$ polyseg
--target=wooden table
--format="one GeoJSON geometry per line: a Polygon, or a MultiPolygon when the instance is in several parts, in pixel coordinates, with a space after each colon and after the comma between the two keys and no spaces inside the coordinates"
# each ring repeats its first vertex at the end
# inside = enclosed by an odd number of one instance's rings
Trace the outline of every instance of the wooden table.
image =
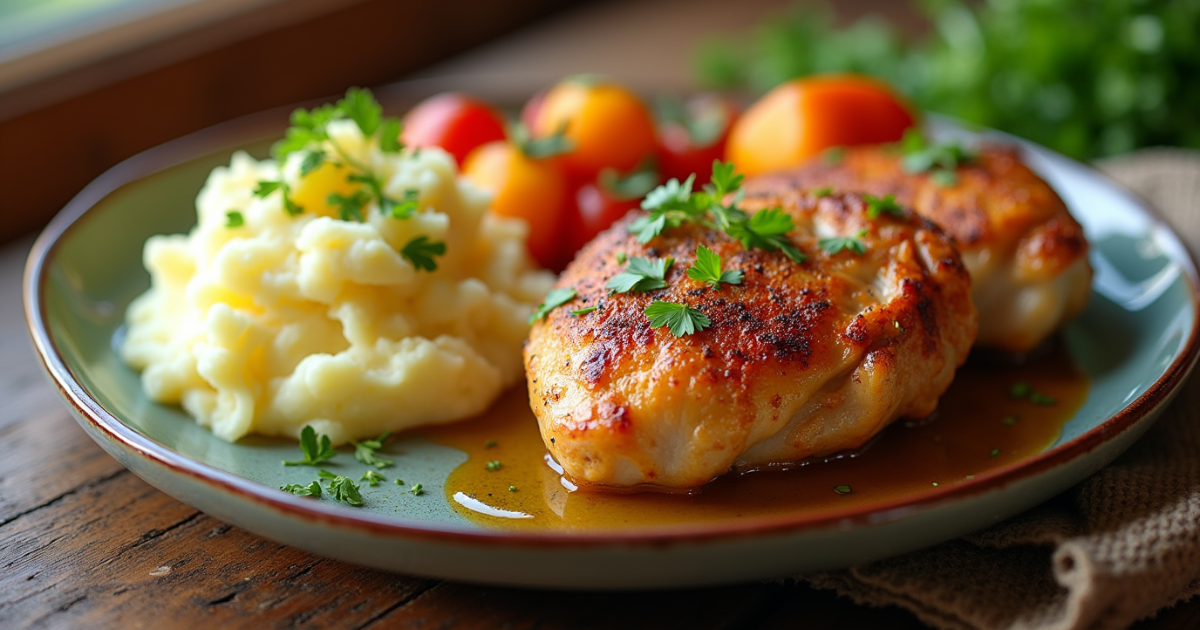
{"type": "MultiPolygon", "coordinates": [[[[101,451],[75,424],[43,378],[25,332],[18,287],[30,238],[0,248],[0,603],[0,628],[33,627],[96,628],[104,627],[265,628],[315,627],[492,628],[745,628],[924,628],[911,614],[897,608],[867,609],[797,584],[753,584],[669,592],[608,594],[560,593],[473,586],[386,573],[331,560],[266,540],[215,520],[153,489],[101,451]]],[[[627,29],[615,40],[612,29],[671,14],[684,3],[670,0],[592,7],[429,72],[471,77],[519,66],[524,81],[546,82],[567,71],[603,70],[643,85],[682,87],[686,69],[686,41],[667,48],[653,27],[627,29]],[[655,51],[652,64],[633,63],[646,58],[628,50],[655,51]],[[574,60],[546,53],[566,48],[576,52],[574,60]]],[[[687,28],[699,33],[726,25],[751,24],[774,0],[733,3],[736,12],[716,0],[691,3],[687,28]]],[[[1200,601],[1168,610],[1143,628],[1192,628],[1200,626],[1200,601]]]]}

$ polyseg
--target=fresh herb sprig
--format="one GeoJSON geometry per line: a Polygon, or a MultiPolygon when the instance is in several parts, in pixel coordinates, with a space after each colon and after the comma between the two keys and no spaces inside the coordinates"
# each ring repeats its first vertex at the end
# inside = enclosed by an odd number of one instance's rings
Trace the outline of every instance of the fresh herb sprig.
{"type": "Polygon", "coordinates": [[[870,219],[874,220],[885,214],[901,218],[905,216],[903,207],[897,203],[893,194],[887,194],[882,197],[878,197],[865,193],[862,197],[867,207],[867,214],[870,219]]]}
{"type": "Polygon", "coordinates": [[[639,257],[630,258],[625,271],[613,276],[605,286],[612,293],[644,292],[668,287],[665,276],[674,263],[674,258],[651,259],[639,257]]]}
{"type": "Polygon", "coordinates": [[[673,336],[682,337],[703,330],[711,325],[711,320],[702,312],[687,305],[658,300],[656,300],[645,308],[644,313],[649,319],[652,328],[667,327],[673,336]]]}
{"type": "Polygon", "coordinates": [[[698,245],[696,252],[696,259],[692,266],[687,269],[687,274],[690,279],[708,284],[719,291],[721,284],[739,285],[743,282],[744,273],[739,270],[723,270],[720,256],[704,245],[698,245]]]}
{"type": "MultiPolygon", "coordinates": [[[[392,199],[384,191],[384,183],[374,169],[353,156],[328,133],[328,125],[334,121],[346,119],[352,120],[366,139],[373,139],[383,153],[399,153],[404,147],[399,138],[401,127],[399,119],[383,116],[382,107],[368,90],[352,87],[340,101],[310,110],[298,109],[292,113],[291,124],[284,138],[272,147],[272,155],[282,165],[292,153],[304,153],[299,166],[302,179],[327,163],[346,168],[349,172],[345,180],[361,187],[348,193],[330,193],[325,201],[337,210],[339,218],[345,221],[366,221],[364,209],[373,202],[383,215],[396,219],[408,219],[419,207],[419,191],[406,190],[402,200],[392,199]]],[[[432,272],[437,269],[436,257],[446,254],[445,242],[431,242],[426,235],[413,239],[402,248],[401,254],[419,270],[432,272]]],[[[305,210],[292,199],[290,186],[283,179],[259,181],[254,194],[262,199],[276,191],[281,191],[285,210],[291,216],[302,214],[305,210]]]]}
{"type": "Polygon", "coordinates": [[[318,474],[320,478],[325,480],[328,485],[327,489],[331,497],[336,500],[357,507],[363,505],[363,499],[361,495],[359,485],[352,479],[324,470],[320,470],[318,474]]]}
{"type": "Polygon", "coordinates": [[[576,298],[576,291],[572,288],[560,288],[549,291],[543,301],[533,315],[529,318],[528,323],[531,325],[535,322],[548,316],[551,311],[558,307],[568,303],[576,298]]]}
{"type": "Polygon", "coordinates": [[[867,250],[866,246],[860,239],[868,232],[865,228],[858,231],[854,237],[832,237],[820,239],[817,244],[830,255],[835,255],[844,250],[848,250],[860,256],[864,255],[867,250]]]}
{"type": "Polygon", "coordinates": [[[375,438],[356,442],[352,441],[352,443],[355,447],[355,459],[361,463],[380,469],[395,465],[393,461],[378,457],[378,452],[382,447],[387,438],[391,436],[391,432],[388,431],[375,438]]]}
{"type": "Polygon", "coordinates": [[[917,129],[911,128],[906,131],[900,144],[903,153],[902,166],[907,173],[929,173],[932,179],[941,186],[950,186],[956,184],[958,180],[956,169],[961,165],[977,160],[977,154],[966,150],[956,142],[932,143],[917,129]]]}
{"type": "Polygon", "coordinates": [[[372,469],[368,469],[359,480],[367,482],[370,487],[377,487],[382,482],[386,481],[386,477],[377,471],[372,469]]]}
{"type": "Polygon", "coordinates": [[[795,227],[791,217],[779,208],[763,209],[751,215],[737,207],[740,200],[739,193],[744,176],[736,173],[733,164],[714,160],[710,182],[700,191],[693,191],[695,176],[690,176],[682,182],[672,179],[651,191],[640,206],[649,213],[630,224],[629,230],[642,243],[647,243],[664,232],[690,222],[698,223],[723,231],[747,248],[756,248],[768,251],[781,251],[795,262],[802,263],[806,258],[785,235],[795,227]],[[732,199],[727,205],[724,200],[731,195],[732,199]]]}
{"type": "Polygon", "coordinates": [[[337,454],[333,448],[329,436],[323,434],[318,438],[315,430],[307,424],[301,431],[300,440],[300,447],[305,459],[290,461],[286,460],[282,463],[287,466],[307,465],[314,466],[330,460],[337,454]]]}
{"type": "Polygon", "coordinates": [[[322,495],[322,487],[318,481],[313,481],[307,485],[293,484],[288,484],[280,487],[280,489],[295,495],[305,497],[320,498],[322,495]]]}

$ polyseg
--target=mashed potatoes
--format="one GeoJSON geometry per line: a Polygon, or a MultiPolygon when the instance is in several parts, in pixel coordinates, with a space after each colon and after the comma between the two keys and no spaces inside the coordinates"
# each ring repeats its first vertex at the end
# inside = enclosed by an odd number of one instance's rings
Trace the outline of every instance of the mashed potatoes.
{"type": "Polygon", "coordinates": [[[154,236],[145,245],[144,260],[153,287],[129,306],[123,354],[129,365],[141,370],[145,392],[155,401],[180,405],[200,423],[231,442],[249,433],[294,436],[307,424],[339,443],[424,424],[449,422],[483,412],[502,390],[522,378],[521,346],[528,332],[527,320],[553,281],[551,274],[534,270],[524,250],[525,224],[487,214],[487,195],[458,180],[453,159],[440,150],[384,152],[350,120],[328,122],[327,134],[346,157],[371,169],[389,199],[416,199],[419,208],[410,218],[392,218],[369,202],[361,208],[362,221],[340,220],[329,194],[350,195],[364,186],[346,181],[349,167],[328,162],[301,177],[303,153],[292,153],[282,166],[235,153],[229,166],[215,169],[197,199],[198,224],[189,235],[154,236]],[[446,246],[433,271],[419,269],[400,251],[421,236],[446,246]],[[278,191],[260,198],[253,191],[260,180],[284,182],[304,213],[290,216],[278,191]]]}

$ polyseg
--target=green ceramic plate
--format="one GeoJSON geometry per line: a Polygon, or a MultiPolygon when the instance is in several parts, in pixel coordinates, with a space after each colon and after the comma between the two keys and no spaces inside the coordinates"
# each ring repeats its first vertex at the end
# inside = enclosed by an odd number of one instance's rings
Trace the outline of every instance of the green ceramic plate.
{"type": "MultiPolygon", "coordinates": [[[[1048,499],[1109,462],[1145,430],[1182,382],[1197,357],[1197,276],[1195,266],[1177,236],[1138,200],[1092,170],[1044,149],[1026,144],[1031,164],[1057,188],[1086,229],[1097,274],[1088,311],[1067,327],[1064,338],[1069,353],[1094,383],[1085,402],[1055,445],[1038,455],[954,485],[905,498],[830,512],[798,512],[783,516],[590,534],[528,533],[483,528],[461,518],[443,497],[442,484],[466,454],[419,438],[404,438],[390,448],[404,453],[404,476],[423,482],[427,493],[419,498],[393,488],[363,488],[369,506],[357,509],[294,497],[275,489],[304,476],[278,462],[297,453],[295,444],[254,438],[230,445],[197,426],[178,409],[156,405],[143,397],[138,378],[113,352],[127,303],[149,286],[141,261],[142,243],[152,234],[185,232],[194,225],[194,198],[212,167],[227,163],[232,149],[244,146],[261,155],[286,124],[286,111],[274,111],[233,122],[151,150],[116,167],[81,192],[46,229],[31,253],[24,287],[29,327],[47,372],[83,428],[112,455],[154,486],[223,520],[272,539],[353,562],[405,572],[479,582],[566,588],[656,588],[738,581],[850,565],[922,547],[986,526],[1048,499]]],[[[940,120],[939,133],[973,135],[940,120]]]]}

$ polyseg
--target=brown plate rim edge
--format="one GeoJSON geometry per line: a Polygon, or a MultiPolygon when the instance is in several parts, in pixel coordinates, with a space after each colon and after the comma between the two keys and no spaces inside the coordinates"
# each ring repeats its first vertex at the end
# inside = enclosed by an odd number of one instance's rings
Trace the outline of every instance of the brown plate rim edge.
{"type": "MultiPolygon", "coordinates": [[[[978,475],[975,479],[905,498],[815,515],[763,517],[725,525],[674,526],[629,532],[568,533],[564,532],[529,533],[424,522],[400,517],[353,513],[348,509],[301,499],[181,455],[128,427],[90,395],[66,366],[57,345],[49,335],[43,302],[48,261],[65,235],[84,220],[98,202],[125,185],[194,159],[235,145],[280,125],[294,105],[256,113],[210,127],[139,153],[106,171],[74,197],[41,233],[30,252],[22,285],[26,322],[42,365],[66,401],[102,435],[155,464],[280,512],[324,524],[360,529],[369,533],[461,543],[581,547],[638,544],[659,545],[772,534],[781,535],[855,525],[873,525],[895,521],[907,515],[1005,487],[1077,458],[1135,426],[1179,387],[1200,355],[1200,279],[1191,249],[1156,210],[1094,168],[1040,147],[1108,182],[1119,192],[1130,197],[1139,211],[1166,230],[1180,245],[1196,315],[1185,348],[1146,392],[1100,424],[1072,440],[1025,460],[978,475]]],[[[428,92],[428,85],[414,83],[391,86],[389,95],[428,92]]]]}

